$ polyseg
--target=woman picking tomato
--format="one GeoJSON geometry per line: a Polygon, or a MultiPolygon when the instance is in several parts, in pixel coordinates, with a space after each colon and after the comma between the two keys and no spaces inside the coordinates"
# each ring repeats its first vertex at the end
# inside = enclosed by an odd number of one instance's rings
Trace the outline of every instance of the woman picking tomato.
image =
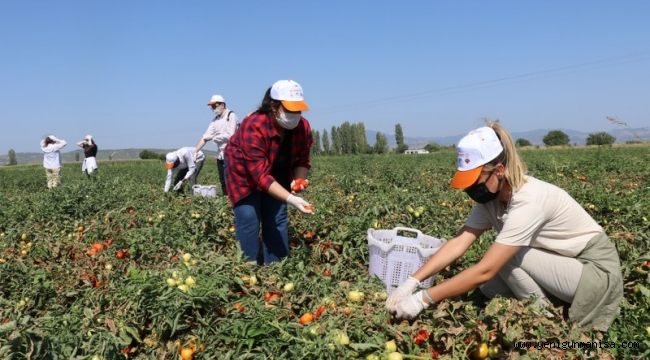
{"type": "Polygon", "coordinates": [[[246,117],[228,143],[225,152],[228,197],[234,209],[236,237],[247,260],[268,264],[279,260],[289,254],[287,203],[304,213],[309,214],[313,212],[311,205],[303,199],[288,192],[292,188],[298,193],[308,186],[306,179],[310,166],[310,151],[313,141],[309,123],[301,114],[309,108],[304,100],[302,87],[298,83],[291,80],[280,80],[267,90],[260,106],[254,113],[246,117]],[[260,255],[260,227],[263,251],[260,255]]]}
{"type": "Polygon", "coordinates": [[[510,134],[496,122],[487,126],[472,131],[458,142],[457,171],[450,184],[453,188],[462,189],[476,202],[468,218],[456,237],[450,240],[388,298],[385,306],[399,318],[412,318],[432,303],[465,293],[477,287],[489,298],[498,295],[522,299],[535,296],[545,305],[549,294],[570,305],[569,318],[580,325],[606,331],[618,313],[623,294],[622,274],[617,250],[602,229],[580,205],[565,191],[551,184],[527,175],[525,165],[516,150],[510,134]],[[495,240],[479,262],[448,280],[433,287],[415,292],[421,281],[441,270],[464,254],[470,246],[482,233],[493,227],[498,233],[495,240]]]}

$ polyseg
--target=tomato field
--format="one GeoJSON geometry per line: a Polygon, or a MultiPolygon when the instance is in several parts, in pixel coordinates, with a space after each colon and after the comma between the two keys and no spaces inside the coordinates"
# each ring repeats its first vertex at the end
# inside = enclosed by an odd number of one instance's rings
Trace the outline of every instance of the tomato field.
{"type": "MultiPolygon", "coordinates": [[[[406,226],[440,238],[451,238],[462,225],[472,205],[466,194],[447,187],[454,170],[455,153],[446,150],[427,155],[314,157],[309,188],[303,196],[317,207],[314,216],[303,216],[290,209],[291,256],[269,267],[252,266],[243,261],[235,243],[232,209],[225,198],[205,198],[162,193],[165,172],[160,161],[102,161],[97,179],[85,179],[78,163],[63,165],[61,186],[48,191],[42,166],[33,165],[0,168],[0,358],[103,359],[241,359],[258,358],[407,359],[518,358],[648,358],[650,352],[650,146],[626,147],[529,150],[521,152],[531,175],[564,188],[602,225],[617,247],[621,258],[625,285],[625,299],[620,314],[608,332],[582,331],[564,320],[561,305],[545,314],[528,302],[499,298],[487,301],[478,291],[431,306],[412,322],[392,320],[384,307],[385,293],[380,280],[368,278],[367,229],[406,226]],[[559,348],[515,348],[516,341],[639,343],[639,347],[559,348]]],[[[495,237],[490,232],[477,241],[464,257],[435,277],[439,282],[476,262],[495,237]]],[[[198,180],[202,184],[219,184],[215,164],[206,164],[198,180]]]]}

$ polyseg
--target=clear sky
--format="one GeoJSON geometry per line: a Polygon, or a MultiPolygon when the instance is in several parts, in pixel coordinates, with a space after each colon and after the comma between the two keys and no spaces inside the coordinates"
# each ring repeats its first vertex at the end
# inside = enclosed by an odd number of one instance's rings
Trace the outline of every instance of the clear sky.
{"type": "Polygon", "coordinates": [[[242,116],[256,109],[266,89],[277,79],[292,79],[301,83],[311,110],[304,115],[316,130],[328,129],[345,121],[364,121],[366,128],[393,134],[395,123],[401,123],[406,136],[444,136],[462,134],[480,125],[483,117],[498,118],[514,132],[545,128],[564,128],[583,131],[606,131],[615,127],[604,116],[613,115],[635,127],[650,126],[650,1],[194,1],[59,1],[3,0],[0,4],[0,151],[39,152],[39,140],[50,132],[73,143],[91,132],[102,149],[137,147],[173,148],[194,145],[212,119],[206,102],[213,93],[223,94],[230,108],[242,116]]]}

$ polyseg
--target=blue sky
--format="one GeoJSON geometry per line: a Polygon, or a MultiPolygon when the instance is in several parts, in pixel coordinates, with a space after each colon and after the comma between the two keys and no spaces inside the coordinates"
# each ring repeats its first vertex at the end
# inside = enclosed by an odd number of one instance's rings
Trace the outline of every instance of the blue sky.
{"type": "Polygon", "coordinates": [[[395,123],[401,123],[406,136],[446,136],[460,134],[480,125],[483,117],[498,118],[513,132],[545,128],[566,128],[583,131],[606,131],[615,127],[604,118],[611,114],[637,128],[650,125],[650,1],[287,1],[55,1],[7,0],[0,2],[0,120],[0,154],[12,148],[19,152],[39,151],[38,141],[50,132],[73,143],[91,132],[103,149],[135,147],[170,148],[194,145],[212,118],[206,102],[213,93],[221,93],[239,116],[255,110],[267,88],[278,79],[292,79],[301,83],[311,108],[305,115],[316,130],[328,129],[345,121],[364,121],[366,128],[393,134],[395,123]]]}

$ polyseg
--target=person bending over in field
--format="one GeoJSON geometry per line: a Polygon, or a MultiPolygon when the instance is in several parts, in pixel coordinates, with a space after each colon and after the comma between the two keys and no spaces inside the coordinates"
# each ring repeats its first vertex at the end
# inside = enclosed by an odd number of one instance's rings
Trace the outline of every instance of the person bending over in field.
{"type": "Polygon", "coordinates": [[[208,106],[210,106],[215,115],[207,129],[198,142],[195,149],[195,156],[204,147],[207,142],[214,141],[218,148],[218,152],[216,157],[218,173],[221,186],[222,194],[226,196],[227,190],[225,180],[225,170],[224,151],[230,138],[234,133],[238,124],[238,119],[236,114],[231,110],[227,108],[225,100],[222,95],[213,95],[208,102],[208,106]]]}
{"type": "Polygon", "coordinates": [[[184,147],[175,151],[167,153],[166,156],[165,168],[167,169],[167,175],[164,188],[164,192],[168,192],[171,188],[174,171],[176,171],[173,190],[178,192],[181,191],[184,183],[189,180],[191,186],[196,185],[196,180],[202,168],[205,157],[202,151],[199,151],[195,157],[194,155],[195,147],[184,147]]]}
{"type": "Polygon", "coordinates": [[[501,296],[522,299],[535,296],[542,305],[547,305],[549,294],[569,305],[569,318],[580,325],[606,331],[618,313],[623,294],[622,274],[617,250],[602,229],[580,205],[565,191],[551,184],[526,175],[526,168],[516,150],[510,134],[496,122],[487,126],[472,131],[457,144],[457,171],[451,182],[453,188],[464,190],[476,203],[458,235],[449,241],[391,294],[386,303],[387,308],[399,318],[412,318],[433,303],[465,293],[477,287],[488,297],[501,296]],[[414,292],[423,280],[438,272],[463,255],[474,241],[488,228],[494,228],[498,233],[495,240],[479,262],[448,280],[432,287],[414,292]]]}
{"type": "Polygon", "coordinates": [[[267,90],[260,106],[255,112],[243,120],[240,127],[230,139],[225,151],[227,194],[234,210],[235,224],[235,235],[248,262],[263,262],[267,264],[277,261],[289,254],[287,203],[304,213],[309,214],[313,212],[311,205],[303,199],[290,193],[291,188],[299,192],[308,186],[306,179],[310,166],[310,151],[313,141],[309,122],[300,115],[309,108],[304,100],[302,88],[298,83],[290,80],[280,80],[267,90]],[[263,254],[260,254],[260,226],[262,240],[263,254]]]}
{"type": "Polygon", "coordinates": [[[86,135],[83,140],[78,142],[77,145],[83,149],[85,158],[82,164],[82,172],[86,174],[88,178],[94,171],[98,170],[96,156],[98,148],[94,140],[91,135],[86,135]]]}
{"type": "Polygon", "coordinates": [[[47,188],[52,188],[57,187],[60,183],[60,169],[62,166],[60,154],[60,150],[67,145],[67,141],[59,139],[55,135],[50,135],[43,139],[40,143],[41,148],[44,153],[43,165],[46,171],[47,183],[47,188]]]}

